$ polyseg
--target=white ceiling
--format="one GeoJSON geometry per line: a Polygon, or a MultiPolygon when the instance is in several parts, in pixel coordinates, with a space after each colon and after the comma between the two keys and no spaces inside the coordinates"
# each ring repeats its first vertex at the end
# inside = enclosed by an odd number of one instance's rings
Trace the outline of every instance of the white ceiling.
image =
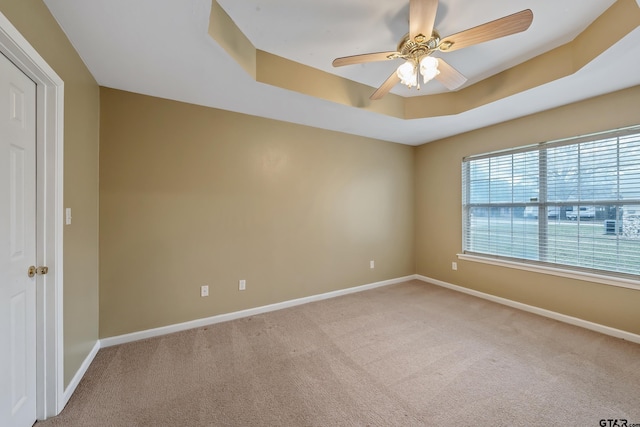
{"type": "MultiPolygon", "coordinates": [[[[454,116],[404,120],[327,101],[254,81],[208,34],[210,0],[44,0],[99,84],[107,87],[411,145],[417,145],[591,97],[640,84],[640,28],[634,31],[576,74],[454,116]]],[[[372,91],[389,76],[398,63],[393,61],[333,68],[330,63],[335,57],[395,49],[408,27],[408,0],[387,0],[381,3],[365,0],[219,0],[220,4],[257,48],[371,86],[372,91]]],[[[443,37],[529,7],[534,13],[533,25],[525,32],[445,54],[447,61],[468,78],[469,85],[570,41],[616,0],[493,0],[489,3],[466,0],[440,0],[435,27],[443,37]]],[[[418,92],[398,86],[392,92],[402,96],[422,95],[446,91],[437,81],[431,81],[418,92]]]]}

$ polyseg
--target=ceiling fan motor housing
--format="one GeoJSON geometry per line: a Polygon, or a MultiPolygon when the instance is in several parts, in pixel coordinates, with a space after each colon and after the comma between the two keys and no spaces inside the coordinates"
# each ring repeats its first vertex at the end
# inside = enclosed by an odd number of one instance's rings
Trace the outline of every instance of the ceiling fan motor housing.
{"type": "Polygon", "coordinates": [[[406,59],[412,59],[416,60],[437,50],[440,43],[440,36],[438,32],[434,30],[428,40],[423,34],[417,36],[412,40],[407,33],[399,44],[397,49],[400,54],[400,57],[406,59]]]}

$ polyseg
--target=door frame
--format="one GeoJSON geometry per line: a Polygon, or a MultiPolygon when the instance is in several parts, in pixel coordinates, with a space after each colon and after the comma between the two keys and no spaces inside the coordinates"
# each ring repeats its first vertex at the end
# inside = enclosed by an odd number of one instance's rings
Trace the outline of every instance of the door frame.
{"type": "Polygon", "coordinates": [[[49,274],[37,278],[36,297],[36,418],[43,419],[57,415],[64,407],[63,298],[63,137],[64,82],[0,11],[0,52],[6,56],[23,72],[36,83],[36,257],[37,265],[49,266],[49,274]]]}

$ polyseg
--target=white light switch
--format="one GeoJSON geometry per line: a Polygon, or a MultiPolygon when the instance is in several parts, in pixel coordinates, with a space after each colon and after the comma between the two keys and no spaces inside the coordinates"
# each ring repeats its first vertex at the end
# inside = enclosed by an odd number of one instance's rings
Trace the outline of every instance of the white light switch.
{"type": "Polygon", "coordinates": [[[66,208],[65,211],[65,223],[66,225],[70,225],[72,220],[71,212],[71,208],[66,208]]]}

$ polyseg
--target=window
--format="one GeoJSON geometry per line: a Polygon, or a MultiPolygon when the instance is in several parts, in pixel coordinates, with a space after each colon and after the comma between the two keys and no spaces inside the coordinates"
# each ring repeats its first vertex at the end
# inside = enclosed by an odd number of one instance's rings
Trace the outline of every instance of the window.
{"type": "Polygon", "coordinates": [[[589,270],[591,272],[629,276],[636,281],[640,276],[640,126],[622,130],[566,140],[544,143],[512,150],[473,156],[463,159],[463,249],[466,254],[589,270]]]}

